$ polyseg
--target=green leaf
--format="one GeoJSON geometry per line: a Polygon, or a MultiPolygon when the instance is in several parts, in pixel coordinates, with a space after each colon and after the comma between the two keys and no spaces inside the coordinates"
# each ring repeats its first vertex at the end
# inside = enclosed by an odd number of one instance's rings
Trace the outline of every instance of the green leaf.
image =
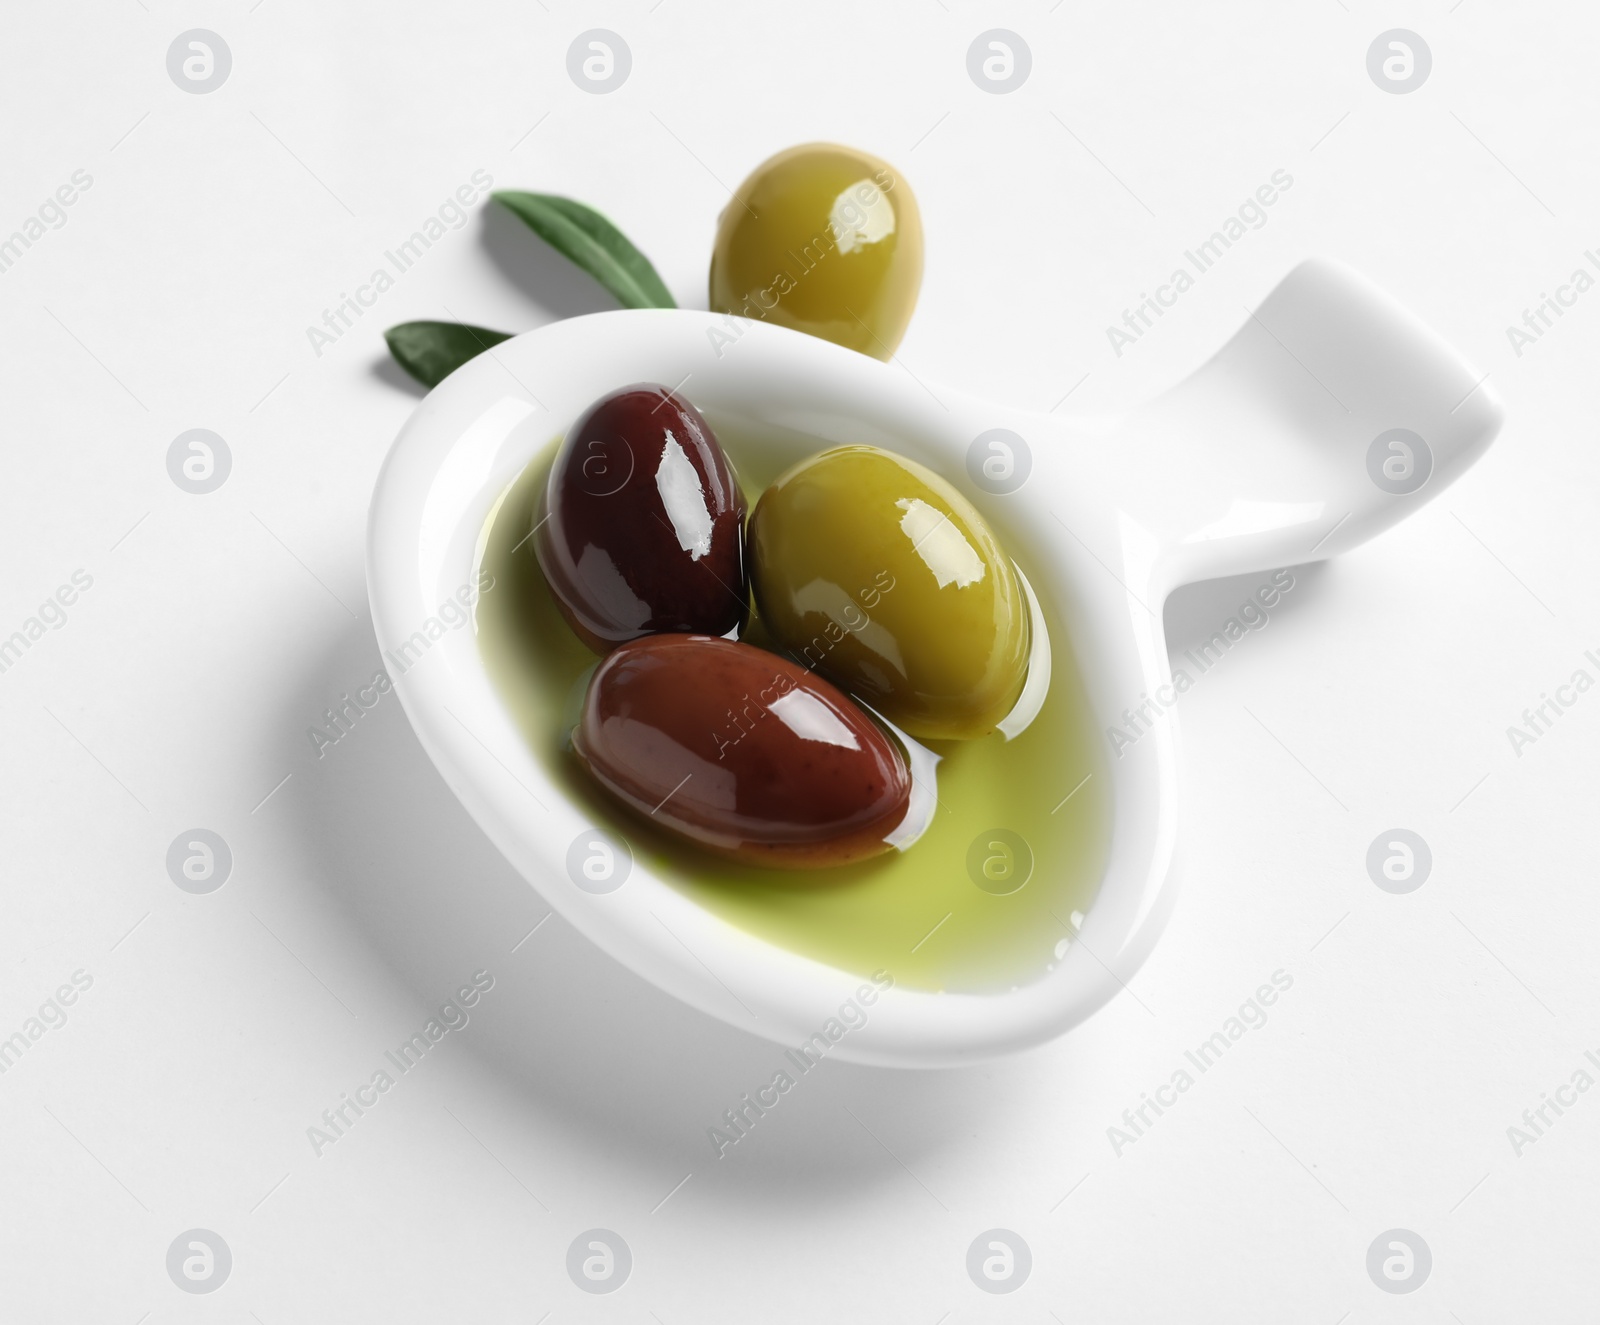
{"type": "Polygon", "coordinates": [[[393,358],[415,379],[431,389],[460,366],[493,346],[511,338],[512,334],[465,324],[435,321],[414,321],[390,327],[384,335],[393,358]]]}
{"type": "Polygon", "coordinates": [[[676,304],[649,260],[602,214],[573,200],[559,196],[504,190],[491,195],[555,249],[594,278],[628,308],[674,308],[676,304]]]}

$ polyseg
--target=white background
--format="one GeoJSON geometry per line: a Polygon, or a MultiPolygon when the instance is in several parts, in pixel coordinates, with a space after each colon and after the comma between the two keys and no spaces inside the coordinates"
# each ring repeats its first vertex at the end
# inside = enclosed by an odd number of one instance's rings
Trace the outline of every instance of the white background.
{"type": "MultiPolygon", "coordinates": [[[[1506,1131],[1599,1050],[1593,692],[1518,757],[1505,730],[1597,648],[1596,293],[1517,357],[1504,331],[1600,246],[1594,15],[1579,3],[958,3],[313,4],[305,0],[106,0],[12,8],[0,57],[2,236],[82,168],[94,183],[0,281],[5,476],[0,488],[0,634],[9,634],[80,567],[94,585],[0,681],[4,879],[0,905],[0,1037],[17,1029],[78,968],[94,985],[0,1080],[0,1316],[15,1321],[926,1321],[1495,1321],[1593,1318],[1600,1090],[1517,1154],[1506,1131]],[[1299,258],[1325,252],[1367,271],[1493,375],[1509,424],[1481,465],[1414,519],[1336,564],[1301,571],[1282,606],[1183,700],[1186,888],[1169,932],[1129,993],[1056,1045],[982,1069],[911,1074],[825,1064],[721,1160],[705,1129],[780,1065],[778,1049],[673,1004],[572,933],[545,905],[489,848],[430,766],[391,696],[319,759],[306,728],[380,666],[365,607],[362,530],[375,470],[418,395],[385,362],[382,327],[425,316],[520,330],[608,303],[515,222],[480,205],[321,358],[305,331],[480,167],[500,186],[566,193],[602,208],[650,254],[681,304],[703,308],[711,233],[727,189],[771,152],[812,138],[853,143],[899,164],[922,204],[927,278],[902,358],[922,378],[1039,409],[1120,411],[1192,370],[1299,258]],[[471,1018],[318,1158],[305,1132],[476,969],[496,979],[471,1018]],[[1281,167],[1293,189],[1138,345],[1116,358],[1104,331],[1281,167]],[[1106,1132],[1278,968],[1294,981],[1269,1018],[1120,1156],[1106,1132]],[[615,1296],[581,1294],[563,1266],[573,1236],[598,1225],[627,1239],[635,1269],[615,1296]],[[1014,28],[1032,48],[1032,77],[1012,95],[986,95],[966,75],[967,45],[987,27],[1014,28]],[[1034,1272],[1012,1296],[979,1293],[964,1268],[973,1236],[998,1225],[1027,1239],[1034,1272]],[[1397,825],[1427,838],[1435,866],[1419,892],[1389,896],[1366,877],[1368,843],[1397,825]],[[167,878],[168,843],[197,825],[226,838],[235,866],[221,891],[192,897],[167,878]],[[624,35],[634,72],[614,94],[586,95],[565,74],[567,45],[592,26],[624,35]],[[235,1268],[215,1295],[182,1294],[164,1269],[173,1237],[198,1226],[227,1240],[235,1268]],[[1394,26],[1423,34],[1435,65],[1420,91],[1390,96],[1367,77],[1368,44],[1394,26]],[[1411,1296],[1380,1293],[1364,1267],[1371,1240],[1397,1226],[1427,1240],[1434,1271],[1411,1296]],[[200,426],[227,439],[234,470],[210,496],[181,492],[164,467],[171,439],[200,426]],[[234,69],[219,91],[190,96],[167,77],[167,46],[193,26],[224,36],[234,69]]],[[[1210,633],[1248,594],[1238,582],[1186,591],[1167,611],[1176,647],[1210,633]]]]}

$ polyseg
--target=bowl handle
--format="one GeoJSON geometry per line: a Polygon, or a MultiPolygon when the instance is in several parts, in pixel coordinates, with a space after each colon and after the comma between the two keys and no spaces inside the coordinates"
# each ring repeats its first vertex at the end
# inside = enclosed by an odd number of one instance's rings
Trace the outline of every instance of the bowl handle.
{"type": "Polygon", "coordinates": [[[1190,377],[1123,421],[1100,454],[1107,483],[1138,532],[1124,541],[1130,562],[1143,562],[1158,593],[1192,581],[1318,560],[1346,551],[1396,522],[1443,490],[1486,449],[1500,427],[1504,409],[1484,378],[1430,328],[1365,277],[1331,260],[1302,262],[1279,284],[1222,349],[1190,377]]]}

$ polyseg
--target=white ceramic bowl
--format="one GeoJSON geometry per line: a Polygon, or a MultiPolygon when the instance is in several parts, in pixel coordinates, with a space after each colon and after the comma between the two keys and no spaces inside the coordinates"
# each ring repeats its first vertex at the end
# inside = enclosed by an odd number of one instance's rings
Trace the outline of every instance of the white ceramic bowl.
{"type": "MultiPolygon", "coordinates": [[[[394,444],[375,487],[368,533],[368,586],[379,645],[390,657],[475,575],[480,536],[491,508],[528,462],[601,394],[633,382],[679,387],[716,427],[760,424],[785,463],[831,443],[864,442],[898,450],[943,474],[988,515],[1039,595],[1066,621],[1099,730],[1122,725],[1122,711],[1171,682],[1160,612],[1167,593],[1184,582],[1331,557],[1396,521],[1444,488],[1488,446],[1502,415],[1488,387],[1439,337],[1356,273],[1319,259],[1292,271],[1218,355],[1177,388],[1121,421],[1087,424],[979,401],[916,379],[906,370],[782,328],[688,311],[625,311],[566,320],[513,339],[462,367],[422,401],[394,444]],[[994,497],[969,477],[969,447],[992,428],[1025,438],[1032,470],[1019,491],[994,497]]],[[[864,980],[754,937],[705,910],[638,862],[618,890],[599,895],[577,888],[567,874],[567,848],[593,826],[527,746],[487,676],[472,629],[449,630],[392,679],[424,748],[482,829],[549,904],[614,958],[701,1011],[790,1046],[810,1037],[864,980]]],[[[955,1064],[1011,1052],[1056,1037],[1113,997],[1148,955],[1174,903],[1177,788],[1174,723],[1166,721],[1121,753],[1106,751],[1112,815],[1107,871],[1077,940],[1049,973],[1019,972],[1017,989],[977,995],[890,987],[832,1055],[860,1062],[906,1066],[955,1064]]]]}

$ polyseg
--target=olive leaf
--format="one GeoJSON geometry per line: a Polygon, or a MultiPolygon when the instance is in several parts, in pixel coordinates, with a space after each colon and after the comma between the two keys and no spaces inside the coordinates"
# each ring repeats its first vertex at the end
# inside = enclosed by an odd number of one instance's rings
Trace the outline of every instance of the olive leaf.
{"type": "Polygon", "coordinates": [[[436,385],[461,365],[497,344],[510,339],[512,334],[465,324],[436,321],[414,321],[396,325],[385,331],[384,336],[393,357],[411,376],[429,388],[436,385]]]}
{"type": "Polygon", "coordinates": [[[602,214],[576,201],[561,196],[515,191],[498,191],[491,196],[520,219],[551,246],[598,281],[626,308],[672,308],[677,306],[650,261],[602,214]]]}

